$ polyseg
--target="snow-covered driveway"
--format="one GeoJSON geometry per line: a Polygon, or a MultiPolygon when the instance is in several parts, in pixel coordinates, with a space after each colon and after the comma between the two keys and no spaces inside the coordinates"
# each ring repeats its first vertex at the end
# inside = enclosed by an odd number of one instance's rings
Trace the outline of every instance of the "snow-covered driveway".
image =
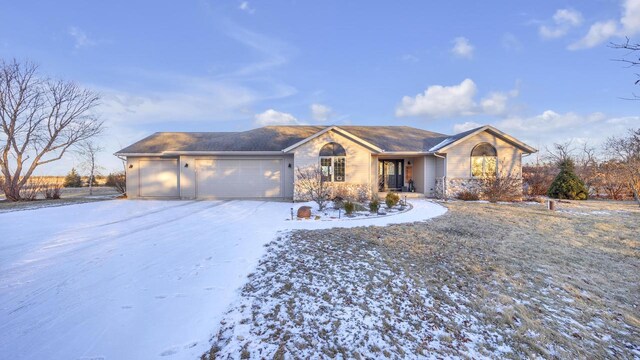
{"type": "Polygon", "coordinates": [[[243,201],[110,201],[0,214],[0,355],[8,359],[182,359],[195,358],[208,349],[208,341],[223,314],[264,252],[264,245],[276,237],[278,231],[297,228],[348,227],[418,221],[442,214],[447,210],[431,202],[416,200],[412,211],[386,218],[339,221],[287,221],[292,203],[243,201]]]}

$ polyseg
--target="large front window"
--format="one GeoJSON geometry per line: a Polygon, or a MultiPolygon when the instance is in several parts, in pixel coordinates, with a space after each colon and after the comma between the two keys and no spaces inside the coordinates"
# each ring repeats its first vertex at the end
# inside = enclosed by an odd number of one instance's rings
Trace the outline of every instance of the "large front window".
{"type": "Polygon", "coordinates": [[[497,170],[497,153],[495,148],[491,145],[487,143],[481,143],[474,147],[471,154],[471,173],[473,177],[485,177],[496,176],[497,170]]]}
{"type": "Polygon", "coordinates": [[[329,182],[344,182],[346,178],[346,152],[342,146],[333,142],[325,145],[323,147],[320,151],[320,164],[322,175],[322,180],[329,182]]]}

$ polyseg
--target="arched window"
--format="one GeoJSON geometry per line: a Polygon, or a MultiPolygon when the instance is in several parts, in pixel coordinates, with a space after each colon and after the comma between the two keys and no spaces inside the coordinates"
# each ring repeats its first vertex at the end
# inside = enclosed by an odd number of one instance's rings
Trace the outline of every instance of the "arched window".
{"type": "Polygon", "coordinates": [[[322,180],[332,182],[344,182],[346,173],[346,151],[340,144],[333,142],[324,145],[321,149],[319,154],[320,158],[320,163],[322,174],[322,180]]]}
{"type": "Polygon", "coordinates": [[[471,173],[473,177],[482,177],[495,176],[497,172],[497,152],[494,146],[487,143],[480,143],[473,148],[471,154],[471,173]]]}

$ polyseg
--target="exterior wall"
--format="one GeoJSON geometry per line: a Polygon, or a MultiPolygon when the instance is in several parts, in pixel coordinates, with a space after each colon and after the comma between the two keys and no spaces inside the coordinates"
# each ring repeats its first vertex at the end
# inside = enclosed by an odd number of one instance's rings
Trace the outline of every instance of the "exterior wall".
{"type": "Polygon", "coordinates": [[[375,195],[378,191],[378,164],[379,158],[376,154],[371,156],[370,167],[370,185],[371,193],[375,195]]]}
{"type": "MultiPolygon", "coordinates": [[[[350,189],[363,188],[368,192],[371,188],[372,160],[371,151],[362,145],[333,131],[330,131],[292,150],[293,154],[293,169],[312,167],[319,165],[319,152],[324,145],[331,142],[335,142],[341,145],[345,149],[346,153],[345,181],[332,184],[336,186],[350,189]]],[[[303,200],[296,193],[294,184],[293,194],[294,200],[303,200]]]]}
{"type": "Polygon", "coordinates": [[[424,156],[424,193],[427,197],[431,197],[435,196],[436,184],[436,157],[432,156],[424,156]]]}
{"type": "MultiPolygon", "coordinates": [[[[412,162],[413,168],[413,178],[415,190],[418,193],[425,193],[425,158],[423,155],[422,157],[410,158],[405,159],[405,168],[408,160],[412,162]]],[[[406,182],[405,185],[409,185],[406,182]]]]}
{"type": "Polygon", "coordinates": [[[477,144],[485,142],[491,144],[496,148],[497,152],[498,167],[503,174],[512,174],[521,178],[521,159],[522,151],[518,148],[485,131],[476,135],[457,144],[447,151],[446,176],[450,179],[466,179],[471,178],[471,151],[477,144]]]}
{"type": "Polygon", "coordinates": [[[495,147],[497,152],[498,170],[500,175],[512,175],[521,178],[522,174],[522,170],[521,161],[522,151],[518,148],[503,140],[485,131],[465,140],[453,146],[446,154],[446,160],[441,164],[442,159],[436,159],[436,197],[452,197],[461,191],[465,190],[472,191],[478,191],[480,184],[479,179],[474,179],[471,175],[471,152],[474,147],[480,143],[488,143],[495,147]]]}
{"type": "Polygon", "coordinates": [[[435,175],[436,179],[440,178],[440,179],[445,176],[445,169],[446,159],[435,157],[434,164],[435,162],[435,175]]]}
{"type": "MultiPolygon", "coordinates": [[[[126,177],[127,197],[133,199],[140,198],[140,161],[155,160],[172,159],[176,159],[178,158],[155,157],[127,157],[126,166],[126,177]]],[[[178,176],[178,189],[180,186],[180,176],[178,176]]]]}

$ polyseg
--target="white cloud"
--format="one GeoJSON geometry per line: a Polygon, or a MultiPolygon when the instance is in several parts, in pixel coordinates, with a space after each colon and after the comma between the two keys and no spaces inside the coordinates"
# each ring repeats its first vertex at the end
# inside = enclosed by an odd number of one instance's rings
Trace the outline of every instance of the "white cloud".
{"type": "Polygon", "coordinates": [[[579,26],[583,21],[582,14],[578,11],[571,9],[558,9],[553,16],[553,25],[541,25],[539,28],[540,35],[545,38],[558,38],[566,35],[571,28],[579,26]]]}
{"type": "Polygon", "coordinates": [[[310,108],[313,119],[320,122],[324,122],[329,120],[332,116],[333,112],[331,108],[325,105],[315,103],[310,106],[310,108]]]}
{"type": "Polygon", "coordinates": [[[486,98],[482,99],[480,104],[484,114],[485,113],[491,115],[504,115],[507,109],[507,104],[509,99],[509,95],[505,93],[501,92],[494,92],[489,94],[486,98]]]}
{"type": "Polygon", "coordinates": [[[483,125],[475,122],[469,121],[470,122],[466,122],[459,124],[455,124],[453,128],[454,133],[459,133],[464,132],[481,126],[483,125]]]}
{"type": "Polygon", "coordinates": [[[418,94],[414,97],[406,96],[403,97],[401,103],[396,110],[396,116],[425,116],[431,118],[438,118],[472,114],[475,106],[474,98],[477,92],[477,88],[472,79],[465,79],[458,85],[449,86],[433,85],[428,87],[424,93],[418,94]]]}
{"type": "Polygon", "coordinates": [[[264,112],[255,115],[255,123],[260,126],[281,125],[294,125],[299,124],[298,120],[291,114],[277,111],[273,109],[269,109],[264,112]]]}
{"type": "Polygon", "coordinates": [[[619,20],[610,19],[603,21],[598,21],[591,25],[586,35],[579,40],[571,44],[568,48],[572,50],[591,48],[600,44],[615,36],[625,36],[630,37],[640,33],[640,0],[624,0],[622,3],[623,12],[619,20]]]}
{"type": "Polygon", "coordinates": [[[245,76],[250,75],[284,65],[288,63],[290,54],[295,51],[288,44],[277,39],[258,33],[249,30],[228,22],[226,30],[227,35],[236,40],[250,49],[259,56],[259,60],[243,66],[238,70],[226,76],[245,76]]]}
{"type": "Polygon", "coordinates": [[[575,50],[593,47],[605,41],[611,37],[616,35],[619,30],[616,21],[612,20],[604,22],[597,22],[592,25],[591,26],[587,34],[583,38],[576,42],[575,42],[567,47],[571,50],[575,50]]]}
{"type": "Polygon", "coordinates": [[[76,49],[93,46],[97,44],[97,42],[89,38],[87,34],[83,31],[77,27],[72,26],[68,30],[68,34],[74,39],[75,43],[75,47],[76,49]]]}
{"type": "Polygon", "coordinates": [[[252,8],[249,3],[248,1],[242,1],[239,6],[238,8],[243,11],[248,12],[246,13],[252,14],[255,12],[255,8],[252,8]]]}
{"type": "Polygon", "coordinates": [[[423,116],[429,118],[445,118],[483,114],[488,115],[505,115],[508,110],[508,103],[510,99],[518,96],[518,90],[516,89],[506,92],[492,92],[480,100],[479,105],[475,99],[478,91],[475,82],[470,79],[465,79],[458,85],[447,86],[437,85],[429,86],[424,93],[417,94],[415,97],[405,96],[402,98],[401,103],[396,109],[396,116],[400,117],[409,116],[423,116]]]}
{"type": "Polygon", "coordinates": [[[474,51],[474,47],[470,43],[468,39],[464,37],[458,37],[453,40],[453,46],[451,51],[456,57],[471,59],[473,56],[474,51]]]}
{"type": "Polygon", "coordinates": [[[624,30],[627,36],[631,36],[639,32],[640,32],[640,0],[626,0],[623,6],[624,9],[624,13],[620,21],[624,30]]]}

